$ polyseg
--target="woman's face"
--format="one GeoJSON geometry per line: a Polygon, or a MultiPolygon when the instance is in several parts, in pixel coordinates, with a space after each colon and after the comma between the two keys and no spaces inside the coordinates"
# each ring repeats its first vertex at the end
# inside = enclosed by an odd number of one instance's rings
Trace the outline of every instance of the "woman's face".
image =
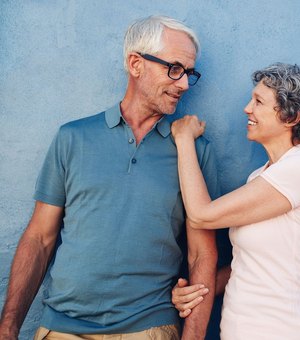
{"type": "Polygon", "coordinates": [[[252,98],[245,108],[244,110],[248,117],[248,127],[247,125],[248,132],[247,136],[249,140],[255,141],[265,145],[275,142],[277,142],[284,136],[291,139],[291,128],[289,127],[279,119],[279,115],[275,108],[278,104],[275,95],[275,91],[265,85],[261,81],[255,87],[252,94],[252,98]]]}

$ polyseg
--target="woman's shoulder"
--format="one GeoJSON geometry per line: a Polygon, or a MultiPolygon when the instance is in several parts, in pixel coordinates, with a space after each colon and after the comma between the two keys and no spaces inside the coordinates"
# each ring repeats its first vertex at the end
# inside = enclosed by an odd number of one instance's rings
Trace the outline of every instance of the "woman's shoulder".
{"type": "Polygon", "coordinates": [[[252,172],[249,176],[247,182],[251,181],[252,180],[261,174],[268,166],[269,162],[266,162],[264,165],[258,168],[253,171],[252,172]]]}
{"type": "Polygon", "coordinates": [[[290,167],[299,169],[300,172],[300,145],[296,145],[287,151],[277,162],[273,164],[275,168],[276,167],[290,167]]]}

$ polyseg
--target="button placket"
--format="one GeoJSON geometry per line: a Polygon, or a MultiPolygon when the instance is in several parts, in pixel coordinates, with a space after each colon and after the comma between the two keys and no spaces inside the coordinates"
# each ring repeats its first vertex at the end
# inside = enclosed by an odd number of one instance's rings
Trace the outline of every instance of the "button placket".
{"type": "Polygon", "coordinates": [[[137,159],[136,154],[140,145],[136,146],[135,142],[136,142],[135,138],[131,129],[129,125],[125,124],[126,130],[126,136],[129,148],[128,147],[129,152],[129,156],[128,173],[132,172],[131,171],[131,166],[136,164],[137,163],[137,159]]]}

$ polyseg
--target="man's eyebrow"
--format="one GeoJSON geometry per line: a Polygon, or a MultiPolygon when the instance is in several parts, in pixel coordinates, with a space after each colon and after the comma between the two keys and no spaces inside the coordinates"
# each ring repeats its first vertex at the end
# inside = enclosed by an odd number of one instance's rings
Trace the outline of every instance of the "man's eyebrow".
{"type": "Polygon", "coordinates": [[[177,65],[178,65],[182,67],[186,70],[195,70],[194,66],[193,68],[185,68],[183,64],[181,62],[177,61],[174,62],[173,62],[170,64],[177,65]]]}
{"type": "Polygon", "coordinates": [[[184,68],[183,64],[182,63],[178,61],[173,61],[175,62],[171,62],[171,64],[176,65],[178,65],[184,68]]]}

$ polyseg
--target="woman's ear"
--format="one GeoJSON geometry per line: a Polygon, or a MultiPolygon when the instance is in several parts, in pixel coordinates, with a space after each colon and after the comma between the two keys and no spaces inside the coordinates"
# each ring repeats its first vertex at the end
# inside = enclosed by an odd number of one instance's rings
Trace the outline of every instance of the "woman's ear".
{"type": "Polygon", "coordinates": [[[289,123],[285,123],[285,126],[288,127],[292,127],[298,124],[299,124],[300,120],[300,111],[297,112],[297,117],[293,122],[289,123]]]}
{"type": "Polygon", "coordinates": [[[128,70],[129,73],[134,77],[139,77],[143,68],[143,61],[139,54],[135,53],[130,53],[127,60],[128,70]]]}

